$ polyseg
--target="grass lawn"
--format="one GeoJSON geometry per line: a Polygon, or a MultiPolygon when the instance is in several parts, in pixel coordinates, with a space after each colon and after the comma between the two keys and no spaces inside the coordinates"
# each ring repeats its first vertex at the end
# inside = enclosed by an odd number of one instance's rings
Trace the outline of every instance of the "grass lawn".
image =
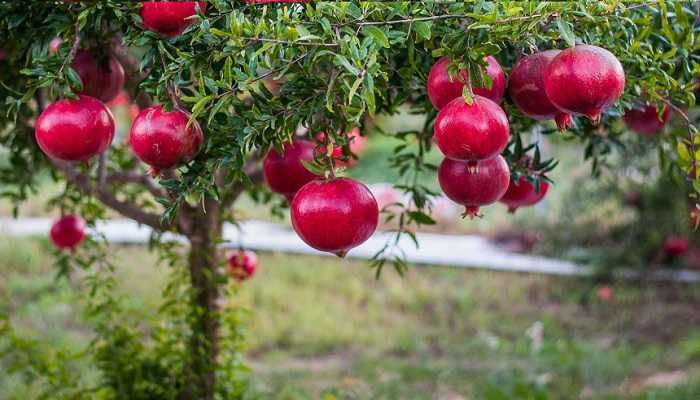
{"type": "MultiPolygon", "coordinates": [[[[252,392],[259,398],[290,399],[610,399],[700,399],[700,287],[616,284],[612,301],[603,302],[595,297],[585,306],[580,303],[588,283],[540,276],[444,268],[412,268],[404,279],[388,269],[378,281],[363,263],[324,258],[262,254],[260,273],[241,290],[240,298],[233,300],[252,310],[248,322],[248,362],[254,370],[252,392]]],[[[68,281],[54,281],[53,255],[46,241],[0,238],[0,313],[8,313],[19,330],[29,337],[39,338],[49,346],[79,349],[91,338],[91,331],[80,322],[80,295],[68,281]]],[[[167,268],[155,266],[155,258],[139,247],[114,247],[114,256],[119,267],[119,290],[129,294],[132,309],[145,315],[156,312],[167,268]]],[[[0,362],[0,399],[31,399],[31,388],[24,387],[11,373],[3,370],[0,362]]],[[[88,365],[76,366],[87,376],[93,369],[88,365]]]]}

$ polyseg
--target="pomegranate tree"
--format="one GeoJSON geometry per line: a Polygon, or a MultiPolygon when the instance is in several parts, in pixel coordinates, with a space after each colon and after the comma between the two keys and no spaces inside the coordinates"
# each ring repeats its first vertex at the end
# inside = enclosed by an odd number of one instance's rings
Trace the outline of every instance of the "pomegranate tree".
{"type": "Polygon", "coordinates": [[[594,123],[598,121],[603,110],[620,98],[625,86],[625,74],[622,66],[618,59],[609,51],[600,47],[591,45],[578,45],[574,47],[564,50],[554,57],[545,71],[544,76],[545,91],[550,101],[563,112],[588,116],[594,123]]]}
{"type": "Polygon", "coordinates": [[[456,160],[477,161],[487,159],[496,156],[506,147],[509,137],[509,125],[507,116],[498,104],[484,97],[475,95],[471,104],[466,103],[464,99],[460,97],[451,101],[448,105],[441,109],[435,120],[434,127],[434,139],[442,153],[447,157],[456,160]]]}
{"type": "Polygon", "coordinates": [[[465,210],[463,215],[472,218],[479,215],[480,207],[491,204],[501,199],[508,189],[510,177],[510,171],[508,165],[503,157],[499,155],[479,162],[478,169],[473,170],[467,162],[446,158],[441,163],[438,172],[440,186],[445,195],[455,202],[464,206],[465,210]]]}
{"type": "Polygon", "coordinates": [[[521,58],[514,66],[509,77],[508,86],[510,97],[519,110],[529,117],[538,120],[545,120],[554,119],[560,131],[566,129],[572,124],[571,115],[558,109],[549,99],[545,91],[544,76],[545,71],[552,61],[562,51],[554,49],[538,52],[521,58]]]}
{"type": "Polygon", "coordinates": [[[83,242],[86,236],[86,223],[79,215],[71,214],[63,216],[54,222],[50,231],[50,237],[53,244],[60,249],[74,249],[83,242]]]}
{"type": "Polygon", "coordinates": [[[108,108],[97,99],[87,96],[81,96],[76,99],[66,99],[58,101],[50,105],[44,110],[36,121],[35,134],[37,143],[44,153],[54,159],[66,161],[85,161],[105,151],[111,143],[115,132],[115,123],[112,115],[108,108]]]}
{"type": "Polygon", "coordinates": [[[189,118],[184,112],[176,110],[171,112],[163,111],[162,106],[154,106],[141,111],[133,122],[129,138],[129,142],[132,150],[139,159],[152,167],[153,173],[157,175],[161,170],[170,169],[192,160],[198,153],[203,141],[203,134],[198,122],[189,123],[189,118]]]}
{"type": "MultiPolygon", "coordinates": [[[[449,103],[454,99],[462,96],[464,87],[469,80],[468,72],[464,70],[460,70],[455,76],[451,76],[448,71],[451,60],[447,57],[442,57],[433,65],[427,79],[427,92],[431,102],[435,108],[440,109],[449,103]]],[[[473,87],[474,94],[480,95],[489,99],[497,103],[501,102],[505,92],[506,82],[505,74],[502,68],[496,59],[492,55],[485,58],[487,64],[486,73],[491,79],[491,87],[473,87]]]]}
{"type": "Polygon", "coordinates": [[[377,202],[369,189],[359,182],[348,178],[336,178],[328,180],[315,180],[304,185],[294,197],[291,206],[291,218],[294,229],[303,241],[317,250],[333,253],[343,258],[348,251],[366,241],[374,232],[378,226],[379,211],[377,202]]]}

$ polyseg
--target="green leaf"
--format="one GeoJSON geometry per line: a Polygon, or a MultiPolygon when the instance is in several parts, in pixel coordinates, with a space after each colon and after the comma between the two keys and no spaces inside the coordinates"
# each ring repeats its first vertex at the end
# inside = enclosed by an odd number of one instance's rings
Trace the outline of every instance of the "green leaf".
{"type": "Polygon", "coordinates": [[[339,54],[336,54],[335,58],[338,64],[339,64],[343,67],[349,72],[354,75],[358,75],[360,74],[360,70],[358,68],[351,64],[349,60],[345,57],[339,54]]]}
{"type": "Polygon", "coordinates": [[[430,22],[423,21],[419,21],[414,24],[414,28],[419,37],[424,38],[422,39],[429,40],[431,37],[431,31],[432,23],[430,22]]]}
{"type": "Polygon", "coordinates": [[[570,23],[560,18],[556,21],[560,35],[561,39],[565,41],[569,47],[574,47],[576,43],[576,37],[573,31],[570,23]]]}
{"type": "Polygon", "coordinates": [[[386,48],[390,47],[389,41],[387,37],[383,31],[379,28],[375,26],[365,26],[363,29],[363,33],[367,36],[372,37],[376,43],[382,47],[386,48]]]}
{"type": "Polygon", "coordinates": [[[419,224],[426,225],[433,225],[436,223],[431,217],[424,213],[420,211],[411,211],[408,213],[411,219],[419,224]]]}

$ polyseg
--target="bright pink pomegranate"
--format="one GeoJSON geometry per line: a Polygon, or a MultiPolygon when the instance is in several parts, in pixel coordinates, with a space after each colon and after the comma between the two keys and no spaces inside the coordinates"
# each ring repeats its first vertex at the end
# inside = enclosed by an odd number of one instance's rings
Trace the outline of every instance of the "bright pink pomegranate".
{"type": "Polygon", "coordinates": [[[203,134],[199,124],[195,121],[188,126],[189,118],[187,114],[177,110],[170,112],[163,111],[161,106],[154,106],[142,110],[133,122],[129,139],[132,150],[139,159],[152,167],[153,173],[157,175],[160,170],[167,170],[192,160],[200,150],[203,140],[203,134]]]}
{"type": "Polygon", "coordinates": [[[474,161],[488,159],[500,153],[506,147],[509,137],[509,126],[507,116],[498,104],[484,97],[476,95],[472,104],[466,104],[461,97],[453,100],[438,113],[434,125],[434,139],[438,147],[446,157],[457,160],[474,161]]]}
{"type": "Polygon", "coordinates": [[[80,216],[73,214],[68,214],[55,221],[50,230],[50,237],[53,244],[60,249],[74,249],[85,239],[86,233],[86,223],[80,216]]]}
{"type": "Polygon", "coordinates": [[[520,59],[513,68],[509,77],[508,88],[511,98],[520,111],[529,117],[538,120],[544,120],[555,119],[560,130],[566,129],[572,124],[571,115],[561,111],[549,100],[545,91],[544,78],[544,72],[551,62],[561,51],[557,50],[548,50],[529,55],[520,59]]]}
{"type": "Polygon", "coordinates": [[[228,272],[230,276],[239,281],[248,280],[254,276],[258,268],[258,259],[255,252],[247,250],[236,250],[231,252],[228,259],[228,272]]]}
{"type": "Polygon", "coordinates": [[[468,162],[443,159],[438,171],[439,183],[445,195],[458,204],[465,206],[464,216],[474,217],[479,215],[479,207],[497,202],[507,191],[510,179],[510,170],[503,156],[498,155],[489,159],[479,161],[477,168],[472,168],[468,162]]]}
{"type": "Polygon", "coordinates": [[[520,207],[532,206],[542,200],[545,196],[549,188],[549,184],[541,179],[538,192],[535,185],[529,181],[523,176],[522,176],[516,181],[511,180],[506,192],[500,200],[500,202],[505,204],[508,208],[509,212],[513,213],[520,207]]]}
{"type": "Polygon", "coordinates": [[[670,117],[670,108],[666,107],[661,116],[655,107],[645,102],[641,107],[628,110],[625,114],[623,118],[627,126],[633,131],[644,136],[652,136],[657,134],[664,128],[670,117]]]}
{"type": "MultiPolygon", "coordinates": [[[[368,143],[368,139],[361,135],[359,128],[356,127],[347,133],[350,142],[349,143],[350,151],[357,156],[361,155],[365,150],[368,143]]],[[[335,161],[335,165],[338,167],[344,167],[349,168],[355,165],[358,160],[353,157],[348,158],[346,161],[342,160],[343,156],[343,150],[341,146],[334,146],[332,155],[335,161]]],[[[325,140],[325,133],[320,131],[315,140],[319,143],[323,143],[325,140]]],[[[326,150],[325,145],[320,145],[317,151],[323,154],[326,150]]]]}
{"type": "Polygon", "coordinates": [[[108,102],[115,98],[120,92],[124,85],[125,77],[123,67],[116,58],[110,56],[103,60],[98,59],[90,52],[86,50],[79,50],[76,54],[71,66],[79,75],[83,84],[82,94],[94,97],[104,102],[108,102]]]}
{"type": "Polygon", "coordinates": [[[317,176],[306,168],[302,162],[310,162],[314,160],[314,156],[315,146],[310,141],[302,140],[295,140],[291,143],[285,143],[282,156],[274,149],[270,149],[265,158],[263,164],[263,171],[265,180],[267,184],[272,191],[283,195],[291,202],[295,194],[301,187],[317,178],[317,176]]]}
{"type": "MultiPolygon", "coordinates": [[[[468,73],[465,69],[459,72],[460,76],[449,77],[448,68],[450,61],[448,57],[442,57],[433,65],[427,78],[427,92],[430,100],[434,107],[438,110],[442,108],[455,98],[462,96],[463,88],[468,79],[468,73]]],[[[473,87],[474,94],[488,98],[497,103],[500,103],[505,93],[506,82],[506,78],[502,68],[496,59],[491,56],[486,57],[487,65],[486,73],[492,78],[492,85],[490,89],[483,87],[473,87]]]]}
{"type": "Polygon", "coordinates": [[[104,104],[95,98],[87,96],[80,96],[76,99],[66,99],[58,101],[48,106],[41,114],[37,120],[35,127],[35,136],[39,146],[45,154],[52,158],[67,161],[85,161],[106,150],[111,143],[115,132],[115,124],[112,114],[104,104]]]}
{"type": "Polygon", "coordinates": [[[679,236],[668,236],[665,240],[663,247],[665,254],[669,257],[677,257],[682,255],[688,251],[689,247],[689,242],[686,238],[679,236]]]}
{"type": "Polygon", "coordinates": [[[618,59],[606,49],[590,45],[579,45],[562,51],[553,59],[545,71],[544,77],[545,89],[548,98],[556,107],[565,112],[573,114],[585,115],[593,121],[597,123],[604,108],[608,107],[620,97],[624,89],[625,81],[625,76],[623,68],[618,59]]]}
{"type": "Polygon", "coordinates": [[[190,25],[195,22],[188,18],[196,14],[196,6],[198,3],[201,10],[205,12],[207,3],[203,1],[196,2],[192,1],[142,1],[141,17],[145,27],[162,35],[168,37],[176,37],[186,30],[190,25]]]}
{"type": "Polygon", "coordinates": [[[293,227],[302,240],[310,246],[318,250],[330,252],[342,257],[351,249],[365,242],[377,228],[379,215],[378,205],[374,197],[368,188],[361,183],[349,178],[336,178],[329,180],[315,180],[302,187],[294,197],[291,207],[291,216],[293,227]]]}

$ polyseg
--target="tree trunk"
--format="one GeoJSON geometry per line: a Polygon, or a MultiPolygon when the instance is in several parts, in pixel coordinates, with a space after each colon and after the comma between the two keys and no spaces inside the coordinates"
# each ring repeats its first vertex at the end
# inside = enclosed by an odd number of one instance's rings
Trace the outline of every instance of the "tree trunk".
{"type": "Polygon", "coordinates": [[[187,235],[190,243],[189,268],[192,287],[192,294],[193,304],[190,324],[192,331],[189,345],[190,363],[187,373],[188,378],[181,394],[180,399],[193,399],[210,400],[215,397],[217,361],[219,349],[219,339],[220,317],[218,307],[219,289],[218,279],[219,257],[217,247],[221,235],[222,227],[220,205],[212,200],[207,200],[205,206],[206,211],[192,213],[189,217],[189,231],[187,235]]]}

